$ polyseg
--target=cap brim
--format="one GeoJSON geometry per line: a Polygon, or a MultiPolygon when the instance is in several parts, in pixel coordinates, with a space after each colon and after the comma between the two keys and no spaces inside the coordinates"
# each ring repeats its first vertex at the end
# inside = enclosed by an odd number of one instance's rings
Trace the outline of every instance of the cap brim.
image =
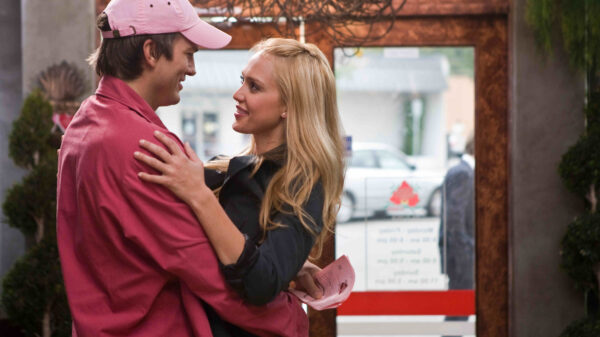
{"type": "Polygon", "coordinates": [[[218,49],[226,46],[231,40],[231,36],[227,34],[206,22],[200,19],[199,19],[197,23],[185,31],[181,31],[181,34],[193,43],[199,46],[212,49],[218,49]]]}

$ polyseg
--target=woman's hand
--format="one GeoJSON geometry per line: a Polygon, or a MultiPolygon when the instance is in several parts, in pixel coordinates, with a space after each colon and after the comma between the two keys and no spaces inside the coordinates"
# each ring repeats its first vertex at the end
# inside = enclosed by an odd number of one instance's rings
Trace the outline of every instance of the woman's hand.
{"type": "Polygon", "coordinates": [[[323,295],[323,293],[315,278],[316,273],[320,271],[321,268],[307,260],[292,282],[290,288],[304,291],[309,294],[312,298],[316,299],[320,299],[323,295]]]}
{"type": "Polygon", "coordinates": [[[139,172],[138,176],[145,181],[165,186],[181,199],[188,204],[206,192],[212,193],[205,184],[203,163],[187,142],[184,145],[185,152],[181,149],[175,141],[159,131],[155,131],[154,135],[161,143],[165,145],[168,151],[163,148],[144,139],[140,140],[140,146],[154,155],[155,157],[149,156],[138,151],[134,153],[135,159],[146,164],[161,173],[161,175],[150,174],[145,172],[139,172]]]}

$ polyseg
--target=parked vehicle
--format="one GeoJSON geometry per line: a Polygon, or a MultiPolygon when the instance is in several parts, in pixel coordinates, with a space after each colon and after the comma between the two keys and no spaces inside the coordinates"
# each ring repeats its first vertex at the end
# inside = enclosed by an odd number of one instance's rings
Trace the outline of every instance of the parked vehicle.
{"type": "Polygon", "coordinates": [[[410,162],[409,158],[402,152],[386,144],[376,143],[353,143],[352,152],[348,159],[342,203],[337,218],[338,223],[347,222],[354,218],[372,217],[376,215],[397,216],[439,216],[441,212],[441,188],[446,171],[436,170],[420,169],[410,162]]]}

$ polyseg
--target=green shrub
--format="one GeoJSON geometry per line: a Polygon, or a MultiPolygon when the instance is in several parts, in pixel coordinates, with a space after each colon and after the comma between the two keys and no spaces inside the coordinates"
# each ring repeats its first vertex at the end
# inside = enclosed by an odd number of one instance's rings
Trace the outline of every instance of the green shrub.
{"type": "Polygon", "coordinates": [[[600,336],[600,318],[596,317],[589,317],[574,322],[569,325],[560,335],[560,337],[596,337],[600,336]]]}
{"type": "Polygon", "coordinates": [[[3,280],[2,302],[5,310],[10,319],[23,330],[26,336],[40,336],[43,316],[46,312],[50,314],[50,320],[52,336],[70,336],[71,330],[70,314],[66,300],[56,244],[53,239],[45,239],[33,247],[21,258],[16,263],[3,280]]]}
{"type": "Polygon", "coordinates": [[[594,270],[594,266],[600,263],[600,213],[594,214],[585,214],[579,217],[569,225],[566,233],[561,242],[561,266],[574,281],[577,288],[585,292],[589,291],[598,292],[598,284],[597,277],[594,270]]]}
{"type": "Polygon", "coordinates": [[[18,261],[6,275],[2,282],[3,289],[1,303],[9,319],[28,336],[57,337],[66,337],[71,335],[71,320],[65,294],[56,244],[56,199],[57,149],[60,139],[60,133],[56,132],[52,120],[52,107],[39,90],[35,91],[26,98],[20,115],[13,124],[13,128],[9,136],[9,154],[16,164],[30,171],[23,180],[9,189],[2,206],[5,217],[3,221],[23,232],[30,249],[18,261]]]}
{"type": "Polygon", "coordinates": [[[30,169],[46,159],[50,156],[56,156],[56,150],[60,137],[57,133],[52,132],[54,125],[52,121],[52,106],[44,97],[40,90],[36,90],[29,95],[25,100],[19,118],[14,121],[12,130],[9,139],[9,155],[18,166],[25,168],[30,169]]]}

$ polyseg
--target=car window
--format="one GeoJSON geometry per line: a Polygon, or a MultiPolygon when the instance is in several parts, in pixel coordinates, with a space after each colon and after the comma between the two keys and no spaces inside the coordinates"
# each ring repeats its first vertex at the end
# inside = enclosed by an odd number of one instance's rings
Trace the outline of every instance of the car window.
{"type": "Polygon", "coordinates": [[[376,168],[376,163],[372,151],[362,151],[353,151],[352,156],[350,162],[350,167],[369,168],[376,168]]]}
{"type": "Polygon", "coordinates": [[[409,170],[410,168],[409,166],[402,157],[394,153],[388,151],[380,150],[381,151],[376,151],[379,162],[381,168],[386,169],[398,169],[409,170]]]}

